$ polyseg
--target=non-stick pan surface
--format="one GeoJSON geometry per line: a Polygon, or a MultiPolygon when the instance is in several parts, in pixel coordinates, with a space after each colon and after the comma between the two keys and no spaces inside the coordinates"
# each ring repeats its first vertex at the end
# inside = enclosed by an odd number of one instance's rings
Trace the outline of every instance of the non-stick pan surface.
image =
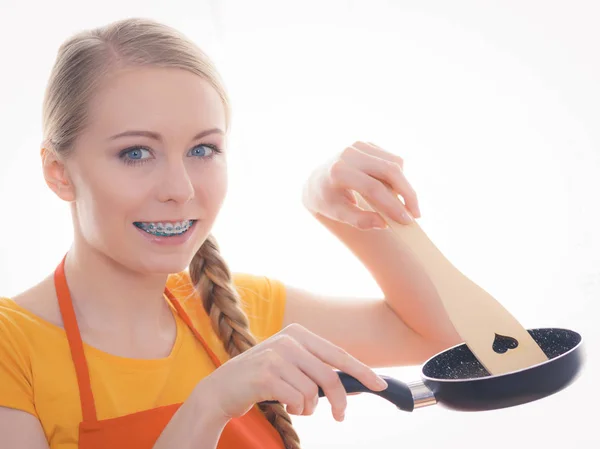
{"type": "MultiPolygon", "coordinates": [[[[581,335],[571,330],[552,328],[527,330],[550,360],[526,369],[500,375],[491,376],[479,362],[464,343],[442,352],[429,359],[422,367],[420,381],[406,384],[388,376],[382,376],[388,383],[388,388],[381,392],[373,392],[352,377],[342,372],[338,373],[347,393],[366,392],[376,394],[392,402],[399,408],[406,411],[412,411],[416,408],[437,403],[452,410],[471,411],[480,411],[504,408],[530,402],[548,396],[561,390],[573,382],[579,373],[583,364],[583,344],[581,335]]],[[[322,389],[318,395],[323,396],[322,389]]]]}

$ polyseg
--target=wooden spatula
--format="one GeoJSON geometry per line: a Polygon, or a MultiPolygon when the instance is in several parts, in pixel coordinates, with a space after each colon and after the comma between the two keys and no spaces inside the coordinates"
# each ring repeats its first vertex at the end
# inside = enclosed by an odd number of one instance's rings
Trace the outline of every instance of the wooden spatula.
{"type": "Polygon", "coordinates": [[[475,356],[492,376],[530,367],[548,360],[545,354],[523,326],[495,299],[488,293],[468,278],[449,262],[428,237],[416,221],[408,225],[396,222],[380,210],[367,202],[359,194],[359,206],[364,209],[378,212],[385,219],[394,235],[406,248],[414,253],[433,283],[457,332],[475,356]]]}

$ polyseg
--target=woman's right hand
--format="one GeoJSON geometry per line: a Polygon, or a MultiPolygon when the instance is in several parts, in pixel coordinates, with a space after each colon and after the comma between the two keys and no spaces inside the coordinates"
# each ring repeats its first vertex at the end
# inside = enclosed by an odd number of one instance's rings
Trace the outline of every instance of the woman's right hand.
{"type": "Polygon", "coordinates": [[[277,334],[228,361],[200,382],[196,388],[202,390],[198,394],[200,398],[210,395],[215,401],[214,405],[226,419],[243,416],[256,404],[263,401],[277,401],[285,405],[288,413],[296,415],[309,415],[313,413],[319,400],[318,389],[321,388],[331,405],[333,417],[339,421],[343,420],[347,402],[347,394],[335,370],[340,370],[354,377],[373,391],[381,391],[387,388],[387,383],[368,367],[343,350],[299,325],[294,324],[287,327],[277,334]]]}

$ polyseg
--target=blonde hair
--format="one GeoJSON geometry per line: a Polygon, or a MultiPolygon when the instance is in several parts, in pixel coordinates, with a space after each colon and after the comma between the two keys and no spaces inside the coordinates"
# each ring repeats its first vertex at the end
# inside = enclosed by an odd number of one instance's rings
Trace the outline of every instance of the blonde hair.
{"type": "MultiPolygon", "coordinates": [[[[63,157],[67,157],[73,149],[75,141],[86,125],[89,100],[105,77],[122,68],[149,66],[180,68],[196,74],[211,84],[222,99],[226,112],[226,127],[230,126],[230,104],[222,82],[213,64],[204,52],[182,34],[168,26],[147,19],[133,18],[114,22],[102,27],[83,31],[71,37],[60,46],[55,64],[51,72],[43,104],[43,127],[44,141],[48,148],[63,157]]],[[[255,345],[256,341],[249,329],[248,319],[241,305],[240,298],[232,281],[231,273],[221,254],[213,236],[209,235],[190,263],[189,269],[191,280],[203,301],[203,305],[217,333],[230,357],[234,357],[255,345]]],[[[292,426],[290,417],[281,404],[261,404],[260,407],[266,417],[280,434],[287,449],[300,449],[299,438],[292,426]]]]}

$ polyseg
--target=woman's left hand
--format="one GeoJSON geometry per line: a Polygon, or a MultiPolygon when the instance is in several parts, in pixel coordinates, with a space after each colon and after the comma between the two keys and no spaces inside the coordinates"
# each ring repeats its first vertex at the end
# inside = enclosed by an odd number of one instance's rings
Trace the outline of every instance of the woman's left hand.
{"type": "Polygon", "coordinates": [[[312,173],[305,185],[303,193],[303,204],[312,212],[363,230],[386,227],[386,222],[380,214],[374,211],[361,209],[358,205],[355,193],[359,194],[371,204],[392,219],[404,224],[409,224],[412,220],[408,212],[417,219],[421,216],[416,193],[403,173],[404,159],[373,144],[359,141],[348,147],[334,160],[320,167],[312,173]],[[401,195],[405,203],[400,201],[397,195],[401,195]]]}

